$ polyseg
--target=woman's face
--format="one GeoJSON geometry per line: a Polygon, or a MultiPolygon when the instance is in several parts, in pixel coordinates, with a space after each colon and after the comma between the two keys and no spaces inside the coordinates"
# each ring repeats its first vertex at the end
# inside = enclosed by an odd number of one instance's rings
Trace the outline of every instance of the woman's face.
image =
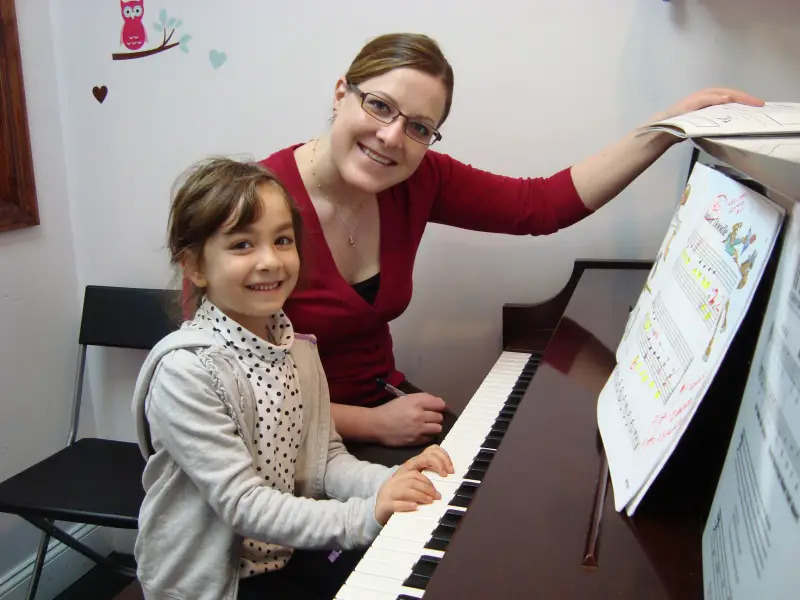
{"type": "MultiPolygon", "coordinates": [[[[417,169],[428,147],[405,135],[406,119],[399,115],[393,123],[383,123],[366,112],[361,105],[361,97],[349,88],[345,79],[337,81],[334,100],[335,117],[331,130],[332,159],[341,177],[347,184],[369,193],[380,192],[408,178],[417,169]]],[[[410,68],[399,68],[362,82],[357,86],[361,92],[374,94],[415,121],[436,127],[445,111],[446,89],[441,79],[410,68]]]]}

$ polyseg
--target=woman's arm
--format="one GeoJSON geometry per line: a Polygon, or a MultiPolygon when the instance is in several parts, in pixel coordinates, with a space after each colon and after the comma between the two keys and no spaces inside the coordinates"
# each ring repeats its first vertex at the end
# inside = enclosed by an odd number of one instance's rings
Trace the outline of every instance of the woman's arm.
{"type": "Polygon", "coordinates": [[[358,407],[332,403],[331,409],[337,430],[343,439],[360,441],[375,442],[392,447],[408,446],[431,442],[433,437],[442,431],[443,412],[446,408],[445,402],[439,398],[423,392],[401,396],[375,408],[358,407]]]}
{"type": "MultiPolygon", "coordinates": [[[[585,206],[593,211],[598,209],[618,194],[670,147],[680,140],[668,133],[654,132],[636,137],[631,133],[592,156],[572,167],[571,173],[574,184],[585,206]]],[[[758,106],[763,105],[763,101],[750,95],[729,88],[709,88],[695,93],[683,99],[663,113],[654,116],[649,122],[661,120],[713,105],[732,102],[758,106]]]]}
{"type": "Polygon", "coordinates": [[[331,413],[335,423],[336,429],[339,434],[343,439],[366,442],[380,442],[380,437],[377,430],[376,416],[375,409],[366,407],[346,405],[337,403],[331,403],[331,413]]]}

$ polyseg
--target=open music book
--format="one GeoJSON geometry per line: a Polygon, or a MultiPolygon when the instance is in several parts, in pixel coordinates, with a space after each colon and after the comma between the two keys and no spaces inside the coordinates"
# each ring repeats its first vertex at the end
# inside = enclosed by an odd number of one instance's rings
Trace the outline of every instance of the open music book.
{"type": "Polygon", "coordinates": [[[706,392],[733,337],[745,315],[777,237],[785,211],[761,195],[717,171],[697,163],[679,203],[640,296],[630,314],[625,332],[616,352],[617,364],[598,399],[598,424],[604,444],[612,480],[616,509],[632,515],[673,451],[706,392]]]}
{"type": "Polygon", "coordinates": [[[797,555],[797,543],[800,538],[800,211],[796,205],[788,224],[772,291],[726,458],[706,525],[702,541],[704,586],[707,598],[746,600],[753,598],[788,599],[797,597],[800,586],[800,573],[791,557],[797,555]]]}
{"type": "Polygon", "coordinates": [[[636,133],[640,135],[649,131],[665,131],[682,138],[733,136],[782,136],[789,135],[800,136],[800,103],[768,102],[763,106],[757,107],[734,103],[711,106],[650,124],[639,129],[636,133]]]}

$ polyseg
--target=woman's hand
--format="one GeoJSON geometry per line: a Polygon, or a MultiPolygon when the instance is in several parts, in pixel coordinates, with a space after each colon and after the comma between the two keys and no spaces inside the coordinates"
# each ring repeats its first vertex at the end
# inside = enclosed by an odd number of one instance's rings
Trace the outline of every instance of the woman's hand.
{"type": "Polygon", "coordinates": [[[442,399],[426,393],[416,393],[396,398],[389,402],[373,409],[378,417],[377,421],[378,425],[377,430],[379,441],[384,445],[393,447],[418,445],[430,442],[433,437],[442,431],[443,412],[446,406],[442,399]]]}
{"type": "Polygon", "coordinates": [[[707,88],[696,92],[682,99],[655,118],[655,120],[662,120],[710,106],[727,103],[739,103],[754,106],[764,106],[764,101],[756,97],[734,89],[728,88],[721,87],[717,88],[707,88]]]}

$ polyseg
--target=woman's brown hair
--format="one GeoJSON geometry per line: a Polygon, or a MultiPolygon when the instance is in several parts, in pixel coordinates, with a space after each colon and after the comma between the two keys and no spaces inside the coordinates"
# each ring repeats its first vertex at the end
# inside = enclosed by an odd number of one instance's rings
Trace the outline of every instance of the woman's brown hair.
{"type": "Polygon", "coordinates": [[[421,34],[403,33],[382,35],[372,40],[363,47],[351,64],[345,76],[348,83],[358,85],[364,81],[398,68],[411,68],[441,79],[445,85],[446,93],[445,109],[442,117],[437,126],[441,126],[449,114],[452,102],[454,82],[453,69],[444,56],[439,46],[433,39],[421,34]]]}
{"type": "MultiPolygon", "coordinates": [[[[232,230],[244,227],[256,221],[261,216],[262,204],[258,192],[259,185],[276,186],[282,193],[290,210],[296,245],[302,264],[302,220],[296,204],[286,188],[275,175],[259,163],[238,161],[222,157],[215,157],[193,165],[175,184],[168,225],[168,244],[171,264],[178,269],[186,257],[193,256],[196,261],[202,261],[203,246],[223,225],[232,230]]],[[[185,317],[193,313],[203,292],[186,279],[183,285],[192,285],[192,292],[188,298],[184,297],[183,312],[185,317]]]]}

